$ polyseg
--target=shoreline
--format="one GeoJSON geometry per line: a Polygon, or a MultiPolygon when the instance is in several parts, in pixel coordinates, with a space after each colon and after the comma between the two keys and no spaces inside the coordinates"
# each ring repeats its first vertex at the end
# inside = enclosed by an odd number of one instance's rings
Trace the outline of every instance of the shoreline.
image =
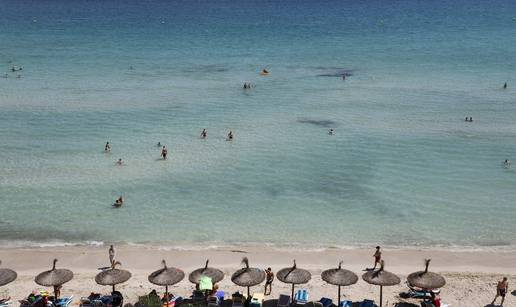
{"type": "MultiPolygon", "coordinates": [[[[264,268],[271,267],[275,273],[281,268],[291,266],[294,259],[299,267],[310,271],[313,277],[308,284],[296,287],[310,290],[310,299],[317,300],[324,296],[335,300],[336,288],[322,281],[320,275],[323,270],[336,267],[342,259],[343,267],[356,273],[359,277],[358,284],[343,288],[344,298],[356,301],[366,299],[378,300],[378,288],[365,283],[361,278],[365,268],[372,266],[373,249],[356,249],[313,251],[299,250],[280,251],[265,247],[249,247],[234,249],[225,248],[206,250],[161,250],[151,246],[138,247],[126,246],[115,246],[117,259],[122,263],[121,268],[131,271],[133,278],[118,287],[123,294],[126,302],[134,303],[138,297],[154,289],[161,293],[163,289],[148,282],[147,277],[151,272],[161,268],[161,260],[166,259],[167,265],[180,268],[185,271],[186,276],[193,270],[203,266],[207,258],[211,266],[221,269],[225,274],[225,278],[219,285],[226,293],[226,299],[232,292],[244,290],[233,284],[230,277],[239,268],[243,257],[248,257],[252,267],[264,268]]],[[[408,274],[424,269],[423,262],[425,258],[432,258],[430,270],[443,274],[448,283],[441,291],[443,302],[454,306],[463,306],[465,302],[469,302],[469,306],[484,306],[490,302],[494,296],[493,290],[498,280],[503,276],[509,277],[509,285],[516,277],[516,269],[513,265],[516,255],[516,251],[506,252],[484,251],[447,251],[427,249],[396,249],[384,248],[383,255],[387,270],[398,275],[402,281],[399,285],[384,289],[384,298],[390,302],[405,302],[418,304],[417,300],[400,298],[399,293],[408,290],[404,283],[408,274]]],[[[98,268],[108,265],[108,246],[94,247],[71,247],[43,248],[0,248],[1,267],[13,269],[18,272],[18,279],[12,283],[0,288],[0,295],[9,295],[15,300],[21,299],[33,290],[44,288],[34,284],[34,278],[37,274],[50,268],[54,258],[59,259],[57,268],[68,268],[74,272],[74,279],[63,286],[63,295],[74,295],[74,302],[78,302],[79,298],[87,295],[92,291],[108,293],[109,287],[95,285],[94,276],[99,272],[98,268]]],[[[185,297],[189,296],[194,286],[185,279],[171,288],[172,293],[185,297]]],[[[275,280],[272,295],[265,299],[276,299],[280,293],[290,293],[290,286],[275,280]]],[[[510,306],[514,295],[510,287],[505,306],[510,306]]],[[[262,285],[251,288],[256,292],[263,292],[262,285]]]]}

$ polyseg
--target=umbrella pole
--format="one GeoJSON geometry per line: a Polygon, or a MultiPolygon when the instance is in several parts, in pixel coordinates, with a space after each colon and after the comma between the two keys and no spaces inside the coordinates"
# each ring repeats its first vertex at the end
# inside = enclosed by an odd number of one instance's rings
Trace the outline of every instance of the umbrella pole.
{"type": "Polygon", "coordinates": [[[380,286],[380,307],[382,306],[383,296],[383,286],[380,286]]]}
{"type": "Polygon", "coordinates": [[[341,294],[341,286],[338,286],[338,295],[337,306],[340,306],[341,294]]]}
{"type": "Polygon", "coordinates": [[[294,288],[295,284],[293,282],[292,287],[292,294],[291,301],[294,302],[294,288]]]}
{"type": "Polygon", "coordinates": [[[247,300],[251,299],[250,298],[250,288],[248,285],[247,290],[247,300]]]}
{"type": "Polygon", "coordinates": [[[115,292],[115,285],[113,285],[112,288],[112,292],[115,292]]]}
{"type": "Polygon", "coordinates": [[[169,305],[169,300],[168,289],[168,285],[166,285],[165,288],[165,292],[166,306],[168,307],[169,305]]]}

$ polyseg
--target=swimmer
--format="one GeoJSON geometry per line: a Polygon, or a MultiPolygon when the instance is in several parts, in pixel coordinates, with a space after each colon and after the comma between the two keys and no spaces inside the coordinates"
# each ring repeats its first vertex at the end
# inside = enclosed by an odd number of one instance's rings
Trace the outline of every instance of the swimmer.
{"type": "Polygon", "coordinates": [[[207,130],[205,129],[203,129],[200,135],[201,138],[203,139],[207,138],[207,130]]]}
{"type": "Polygon", "coordinates": [[[234,136],[233,135],[232,131],[229,131],[227,138],[228,141],[232,141],[234,136]]]}
{"type": "Polygon", "coordinates": [[[270,72],[266,69],[263,69],[260,74],[263,75],[268,75],[269,73],[270,72]]]}
{"type": "Polygon", "coordinates": [[[164,161],[165,160],[166,160],[168,152],[168,151],[164,145],[162,149],[161,155],[164,161]]]}
{"type": "Polygon", "coordinates": [[[106,154],[108,152],[110,152],[111,148],[110,144],[109,143],[108,141],[105,145],[105,150],[106,154]]]}
{"type": "Polygon", "coordinates": [[[249,88],[246,82],[245,84],[244,82],[243,89],[249,89],[249,88]]]}
{"type": "Polygon", "coordinates": [[[157,147],[161,147],[162,146],[160,142],[158,142],[157,145],[157,147]]]}
{"type": "Polygon", "coordinates": [[[119,208],[120,207],[123,205],[124,201],[121,195],[116,201],[115,199],[115,204],[114,202],[113,207],[119,208]]]}
{"type": "Polygon", "coordinates": [[[330,129],[329,129],[328,133],[329,135],[333,135],[334,133],[334,129],[332,128],[330,129]]]}
{"type": "Polygon", "coordinates": [[[504,167],[506,168],[510,168],[512,164],[513,163],[509,160],[507,158],[504,162],[504,167]]]}
{"type": "Polygon", "coordinates": [[[346,75],[344,73],[342,76],[343,81],[344,80],[346,80],[346,75]]]}
{"type": "Polygon", "coordinates": [[[503,89],[507,89],[507,82],[505,82],[503,86],[503,89]]]}
{"type": "Polygon", "coordinates": [[[116,165],[121,166],[123,165],[123,162],[121,158],[120,157],[116,163],[116,165]]]}

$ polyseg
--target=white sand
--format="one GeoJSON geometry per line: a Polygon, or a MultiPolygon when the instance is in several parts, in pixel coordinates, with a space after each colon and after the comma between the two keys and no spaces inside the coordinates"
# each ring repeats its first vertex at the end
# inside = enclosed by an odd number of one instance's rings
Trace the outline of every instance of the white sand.
{"type": "MultiPolygon", "coordinates": [[[[336,267],[340,259],[344,261],[343,267],[353,271],[360,276],[364,273],[364,268],[372,265],[372,250],[357,249],[341,250],[308,251],[278,250],[265,247],[239,248],[239,252],[226,249],[217,249],[190,251],[168,251],[152,247],[123,246],[116,248],[118,260],[122,262],[122,268],[132,271],[133,277],[126,283],[117,288],[124,294],[125,302],[134,302],[138,295],[143,295],[155,288],[161,293],[162,289],[149,283],[147,279],[148,274],[160,267],[161,259],[166,259],[169,266],[180,267],[187,274],[194,269],[203,266],[206,259],[210,258],[210,265],[225,271],[226,277],[220,284],[220,289],[228,293],[245,290],[231,283],[230,276],[239,267],[242,257],[248,256],[251,266],[263,268],[270,266],[275,271],[292,264],[292,260],[296,259],[298,266],[309,270],[312,274],[312,281],[300,287],[309,289],[310,298],[316,300],[323,296],[336,299],[337,288],[328,284],[321,280],[320,274],[324,269],[336,267]]],[[[509,292],[513,292],[512,283],[516,276],[516,251],[493,251],[417,250],[384,250],[383,258],[386,262],[386,270],[398,274],[403,282],[398,286],[384,288],[384,302],[411,302],[419,305],[419,300],[404,300],[397,295],[406,289],[404,284],[406,276],[411,272],[423,269],[423,259],[432,258],[430,270],[441,273],[446,277],[447,284],[442,290],[441,295],[443,302],[453,306],[488,306],[494,296],[496,283],[503,275],[509,278],[509,292]]],[[[42,288],[34,283],[34,278],[39,272],[50,269],[53,257],[59,258],[58,267],[71,269],[75,274],[74,279],[65,285],[62,291],[63,295],[75,295],[74,305],[78,304],[78,298],[86,296],[92,291],[108,293],[111,288],[95,285],[94,276],[99,272],[97,268],[106,266],[108,262],[107,247],[58,247],[60,248],[0,249],[0,258],[3,262],[2,267],[8,267],[17,271],[19,276],[16,281],[0,289],[0,294],[8,295],[17,300],[23,298],[32,290],[42,288]]],[[[366,283],[360,278],[357,284],[341,289],[346,299],[357,301],[366,298],[378,300],[379,289],[366,283]]],[[[189,296],[193,288],[186,278],[170,290],[176,295],[189,296]]],[[[273,285],[273,292],[269,298],[277,298],[280,293],[290,294],[290,286],[276,280],[273,285]]],[[[516,297],[509,293],[503,306],[516,306],[516,297]]],[[[262,286],[251,289],[255,291],[263,292],[262,286]]]]}

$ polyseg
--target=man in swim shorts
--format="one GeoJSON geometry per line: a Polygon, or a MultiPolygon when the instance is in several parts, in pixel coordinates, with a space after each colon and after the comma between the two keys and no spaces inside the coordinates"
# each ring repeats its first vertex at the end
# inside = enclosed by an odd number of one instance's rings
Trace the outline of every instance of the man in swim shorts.
{"type": "Polygon", "coordinates": [[[271,269],[270,267],[265,270],[266,276],[266,280],[264,292],[265,295],[270,295],[272,290],[272,283],[274,279],[274,274],[271,269]],[[267,290],[267,289],[269,289],[268,293],[267,290]]]}
{"type": "Polygon", "coordinates": [[[162,156],[165,161],[168,153],[168,151],[164,145],[162,149],[161,156],[162,156]]]}
{"type": "Polygon", "coordinates": [[[503,306],[504,300],[506,295],[508,291],[508,282],[507,277],[503,277],[503,279],[497,283],[497,293],[494,299],[491,304],[492,305],[494,305],[495,302],[498,297],[500,296],[502,297],[501,301],[500,306],[503,306]]]}
{"type": "Polygon", "coordinates": [[[381,255],[380,246],[376,246],[376,250],[373,256],[374,258],[374,264],[373,271],[376,267],[378,263],[379,265],[381,260],[381,255]]]}

